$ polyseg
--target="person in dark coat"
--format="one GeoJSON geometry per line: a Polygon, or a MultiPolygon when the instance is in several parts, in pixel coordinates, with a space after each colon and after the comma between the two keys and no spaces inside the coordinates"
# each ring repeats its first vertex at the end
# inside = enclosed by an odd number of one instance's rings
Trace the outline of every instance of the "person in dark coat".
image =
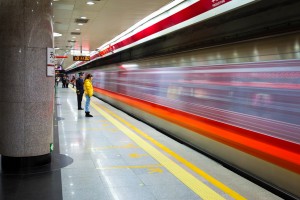
{"type": "Polygon", "coordinates": [[[79,77],[76,81],[76,88],[77,98],[78,106],[78,110],[83,110],[82,106],[81,108],[82,99],[84,92],[84,88],[83,73],[79,73],[79,77]]]}
{"type": "Polygon", "coordinates": [[[69,76],[66,76],[65,88],[66,87],[67,89],[70,81],[69,78],[69,76]]]}
{"type": "Polygon", "coordinates": [[[73,87],[71,88],[74,88],[76,83],[75,84],[76,80],[75,76],[73,76],[70,82],[71,83],[73,87]]]}
{"type": "Polygon", "coordinates": [[[62,78],[62,88],[66,88],[66,76],[65,74],[62,78]]]}

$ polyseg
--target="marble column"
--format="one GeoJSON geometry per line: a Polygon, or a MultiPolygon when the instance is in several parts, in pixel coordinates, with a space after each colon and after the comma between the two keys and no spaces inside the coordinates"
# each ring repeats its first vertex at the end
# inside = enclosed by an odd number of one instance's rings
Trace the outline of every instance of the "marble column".
{"type": "Polygon", "coordinates": [[[46,71],[47,59],[47,47],[53,47],[52,5],[51,0],[0,0],[0,104],[0,152],[2,160],[2,169],[9,168],[9,164],[18,165],[22,165],[19,167],[27,167],[37,161],[37,164],[44,164],[51,161],[50,150],[50,143],[53,143],[53,122],[54,82],[54,77],[47,77],[46,71]]]}

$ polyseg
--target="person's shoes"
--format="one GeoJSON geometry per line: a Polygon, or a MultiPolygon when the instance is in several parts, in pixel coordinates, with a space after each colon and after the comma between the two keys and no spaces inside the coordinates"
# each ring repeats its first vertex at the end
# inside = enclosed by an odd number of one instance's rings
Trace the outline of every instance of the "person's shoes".
{"type": "Polygon", "coordinates": [[[85,110],[82,108],[78,108],[78,110],[85,110]]]}
{"type": "Polygon", "coordinates": [[[90,112],[86,112],[85,118],[86,117],[92,117],[94,116],[90,115],[90,112]]]}

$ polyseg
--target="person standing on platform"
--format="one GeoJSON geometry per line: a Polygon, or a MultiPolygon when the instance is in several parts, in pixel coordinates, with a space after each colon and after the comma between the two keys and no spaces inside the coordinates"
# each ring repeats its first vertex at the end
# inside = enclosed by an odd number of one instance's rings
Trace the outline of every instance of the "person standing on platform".
{"type": "Polygon", "coordinates": [[[69,83],[71,83],[73,87],[71,88],[74,88],[76,79],[75,80],[75,76],[72,76],[71,82],[69,83]]]}
{"type": "Polygon", "coordinates": [[[56,80],[56,86],[58,86],[60,79],[60,77],[58,75],[55,80],[56,80]]]}
{"type": "Polygon", "coordinates": [[[91,74],[87,74],[86,78],[85,76],[84,85],[84,90],[86,98],[85,113],[87,114],[84,116],[88,117],[92,117],[94,116],[90,115],[90,100],[93,95],[93,87],[92,82],[93,76],[91,74]]]}
{"type": "Polygon", "coordinates": [[[62,88],[65,88],[66,86],[66,76],[65,74],[62,78],[62,88]]]}
{"type": "Polygon", "coordinates": [[[81,107],[82,102],[82,98],[84,93],[84,88],[83,73],[79,73],[79,77],[76,81],[76,88],[77,98],[78,106],[78,110],[83,110],[82,105],[81,107]]]}
{"type": "Polygon", "coordinates": [[[66,82],[65,85],[67,89],[70,81],[69,76],[66,76],[66,82]]]}

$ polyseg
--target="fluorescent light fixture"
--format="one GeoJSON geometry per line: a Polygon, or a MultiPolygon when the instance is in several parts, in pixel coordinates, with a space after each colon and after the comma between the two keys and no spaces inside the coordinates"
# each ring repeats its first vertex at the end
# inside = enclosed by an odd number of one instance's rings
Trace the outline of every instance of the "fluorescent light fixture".
{"type": "Polygon", "coordinates": [[[55,37],[59,37],[63,35],[62,34],[54,32],[53,33],[54,38],[55,37]]]}
{"type": "Polygon", "coordinates": [[[75,30],[80,31],[80,29],[78,28],[75,30]]]}
{"type": "Polygon", "coordinates": [[[90,5],[94,5],[95,3],[91,1],[88,1],[87,4],[90,5]]]}
{"type": "Polygon", "coordinates": [[[74,35],[72,38],[76,38],[74,35]]]}
{"type": "Polygon", "coordinates": [[[89,51],[84,50],[80,51],[82,50],[76,50],[74,49],[70,51],[71,55],[76,55],[89,56],[89,51]]]}
{"type": "Polygon", "coordinates": [[[56,48],[55,49],[55,50],[59,50],[61,48],[58,47],[56,48]]]}
{"type": "Polygon", "coordinates": [[[79,18],[83,19],[87,19],[87,17],[83,16],[79,18]]]}
{"type": "Polygon", "coordinates": [[[78,25],[82,26],[83,24],[82,23],[78,23],[78,25]]]}

